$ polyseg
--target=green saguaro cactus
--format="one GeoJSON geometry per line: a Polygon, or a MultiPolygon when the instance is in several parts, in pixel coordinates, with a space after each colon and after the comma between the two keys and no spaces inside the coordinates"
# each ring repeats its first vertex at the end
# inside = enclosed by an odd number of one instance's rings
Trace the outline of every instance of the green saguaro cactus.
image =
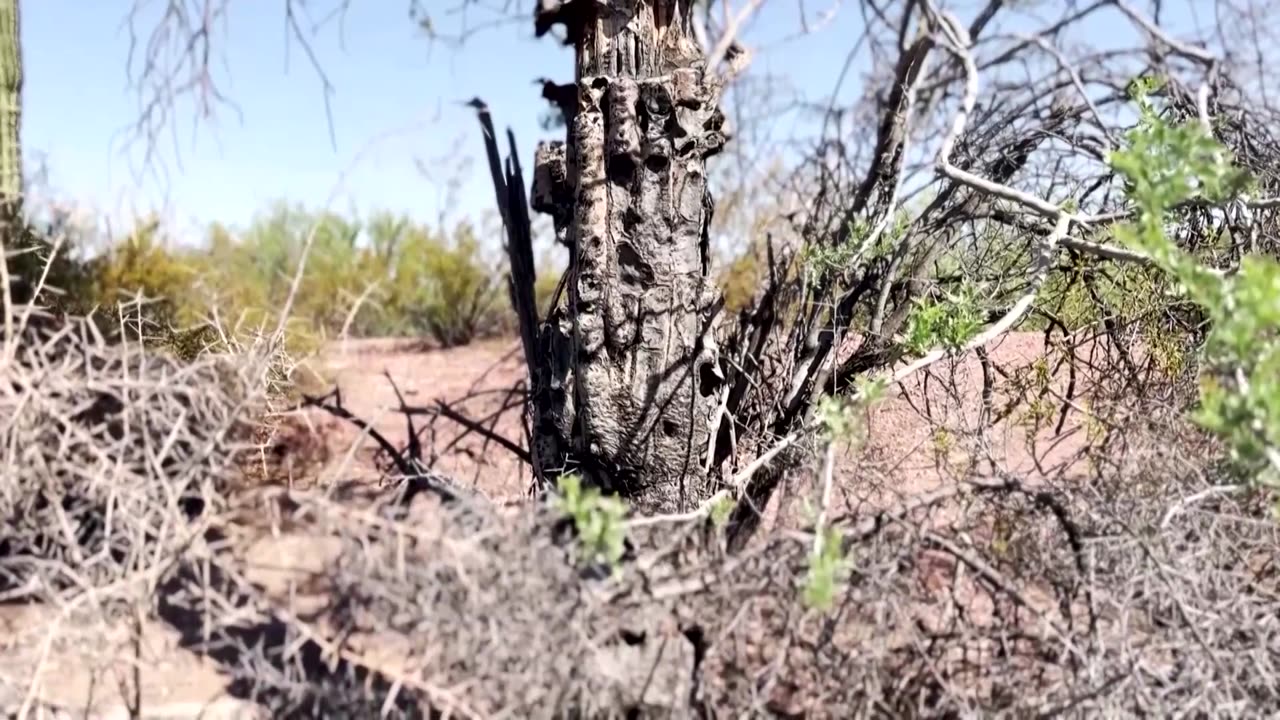
{"type": "Polygon", "coordinates": [[[20,132],[23,74],[20,31],[19,0],[0,0],[0,199],[12,211],[21,203],[23,179],[20,132]]]}
{"type": "Polygon", "coordinates": [[[10,254],[31,248],[32,238],[24,221],[22,152],[20,132],[23,76],[19,8],[21,0],[0,0],[0,249],[0,260],[9,264],[10,286],[10,299],[22,303],[33,300],[34,278],[44,262],[44,256],[24,251],[15,257],[10,254]]]}

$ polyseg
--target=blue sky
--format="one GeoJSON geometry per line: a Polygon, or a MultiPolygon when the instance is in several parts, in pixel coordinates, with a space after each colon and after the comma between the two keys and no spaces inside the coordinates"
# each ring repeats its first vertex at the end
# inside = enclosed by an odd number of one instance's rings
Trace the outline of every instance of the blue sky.
{"type": "MultiPolygon", "coordinates": [[[[181,114],[176,141],[183,165],[176,167],[172,140],[164,144],[168,179],[136,175],[121,134],[139,115],[139,98],[128,89],[126,66],[129,44],[126,0],[23,0],[25,72],[24,141],[30,163],[46,160],[53,189],[118,220],[157,207],[181,226],[217,219],[241,224],[279,197],[322,207],[348,169],[335,210],[389,208],[433,220],[442,209],[473,216],[492,207],[492,194],[483,165],[473,161],[459,193],[450,201],[443,188],[459,150],[479,162],[482,148],[473,112],[456,104],[479,94],[489,103],[500,126],[513,125],[526,165],[538,138],[549,136],[537,124],[544,105],[533,82],[542,75],[561,80],[571,76],[572,54],[552,38],[533,39],[531,19],[485,30],[459,48],[430,43],[408,18],[406,0],[354,3],[340,34],[336,25],[322,30],[312,43],[333,86],[332,111],[336,146],[331,142],[320,81],[295,42],[286,47],[283,3],[276,0],[231,0],[226,30],[218,38],[226,61],[215,77],[243,115],[225,106],[193,133],[190,106],[181,114]],[[432,167],[435,178],[424,177],[420,165],[432,167]]],[[[815,62],[842,58],[849,36],[843,18],[816,36],[764,49],[757,66],[785,74],[815,62]]],[[[754,34],[768,44],[796,28],[796,4],[772,0],[758,19],[754,34]]],[[[458,18],[439,15],[441,29],[458,29],[458,18]]],[[[835,74],[820,79],[825,89],[835,74]]]]}
{"type": "MultiPolygon", "coordinates": [[[[22,11],[26,71],[24,137],[30,160],[47,159],[52,188],[117,221],[156,208],[182,228],[216,219],[241,225],[277,198],[323,207],[346,172],[334,209],[391,209],[434,220],[442,210],[471,217],[492,207],[492,192],[481,163],[473,162],[456,197],[447,197],[442,186],[460,153],[478,161],[482,148],[472,111],[457,104],[479,94],[492,106],[498,125],[513,125],[527,166],[537,139],[549,136],[537,124],[544,105],[533,82],[542,75],[563,80],[571,75],[571,53],[551,38],[533,39],[530,20],[486,30],[457,48],[431,44],[408,18],[407,0],[354,2],[340,34],[336,25],[320,31],[312,42],[333,85],[332,110],[336,147],[331,143],[321,84],[296,42],[287,44],[281,0],[231,0],[227,28],[214,38],[223,52],[215,77],[243,115],[225,106],[195,130],[189,106],[179,117],[177,144],[183,166],[175,166],[172,141],[163,145],[169,171],[167,179],[136,175],[119,133],[138,117],[138,97],[127,88],[126,61],[130,39],[125,20],[132,0],[23,0],[22,11]],[[434,178],[423,176],[420,165],[432,167],[434,178]]],[[[861,26],[856,8],[848,1],[833,22],[802,38],[786,39],[798,29],[797,0],[767,0],[746,38],[759,52],[752,68],[789,78],[809,97],[826,96],[861,26]]],[[[808,0],[811,20],[839,3],[808,0]]],[[[441,29],[457,29],[459,19],[436,15],[441,29]]],[[[426,5],[452,6],[452,0],[426,0],[426,5]]],[[[859,91],[856,80],[845,85],[846,94],[859,91]]]]}
{"type": "MultiPolygon", "coordinates": [[[[218,39],[227,61],[216,76],[243,116],[226,106],[194,132],[190,105],[179,117],[177,143],[183,166],[174,165],[174,143],[164,144],[168,179],[136,175],[120,132],[138,117],[139,98],[128,89],[126,65],[130,37],[124,22],[130,3],[120,0],[27,0],[22,4],[26,72],[24,138],[29,157],[45,153],[54,187],[117,217],[150,207],[166,207],[178,221],[219,219],[242,223],[274,198],[289,198],[315,206],[324,204],[345,169],[351,168],[338,210],[355,201],[361,209],[377,206],[434,214],[440,198],[416,167],[460,146],[468,152],[477,149],[473,115],[452,103],[482,93],[502,119],[524,117],[536,98],[532,77],[564,65],[569,57],[552,43],[536,43],[515,28],[495,29],[459,50],[433,47],[415,32],[401,0],[356,3],[340,35],[336,27],[320,31],[313,44],[334,87],[332,107],[336,146],[331,142],[320,81],[295,42],[286,48],[282,2],[231,0],[226,32],[218,39]],[[504,49],[497,63],[481,63],[484,52],[500,45],[504,49]],[[352,162],[362,149],[368,150],[358,164],[352,162]]],[[[535,123],[516,126],[531,147],[535,123]]],[[[463,208],[474,209],[482,198],[467,191],[463,208]]]]}

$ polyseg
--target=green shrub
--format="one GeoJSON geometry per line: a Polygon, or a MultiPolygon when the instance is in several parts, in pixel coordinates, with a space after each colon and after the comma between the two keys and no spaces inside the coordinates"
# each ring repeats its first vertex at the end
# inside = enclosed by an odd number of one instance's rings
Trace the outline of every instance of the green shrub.
{"type": "MultiPolygon", "coordinates": [[[[71,312],[86,313],[94,309],[118,323],[119,304],[143,295],[150,302],[132,312],[156,331],[212,323],[238,334],[273,330],[293,293],[286,326],[288,351],[301,356],[343,333],[356,337],[387,336],[428,336],[444,347],[458,346],[484,336],[515,333],[515,324],[507,296],[505,276],[471,225],[465,223],[440,231],[391,213],[377,213],[364,221],[329,212],[313,212],[298,206],[276,203],[239,231],[217,223],[210,226],[203,245],[178,251],[164,244],[159,220],[148,217],[122,241],[107,244],[91,262],[70,259],[84,238],[75,235],[57,255],[48,283],[67,292],[62,297],[46,291],[45,304],[54,296],[71,312]],[[306,250],[306,266],[295,292],[293,283],[306,250]]],[[[6,250],[35,249],[8,258],[16,297],[22,303],[43,270],[56,232],[68,233],[64,217],[58,226],[51,222],[48,233],[25,230],[6,240],[6,250]]],[[[560,273],[543,271],[536,286],[537,300],[545,312],[559,283],[560,273]]]]}
{"type": "Polygon", "coordinates": [[[315,233],[292,309],[299,330],[321,341],[347,331],[352,337],[428,335],[445,347],[465,344],[479,336],[511,330],[505,292],[495,268],[469,224],[461,224],[445,234],[391,213],[377,213],[363,223],[332,214],[311,213],[299,208],[277,205],[236,237],[226,227],[212,227],[205,258],[211,274],[205,280],[219,306],[249,317],[261,315],[264,309],[277,310],[285,302],[310,232],[315,233]]]}
{"type": "Polygon", "coordinates": [[[957,351],[983,328],[985,315],[981,301],[980,287],[965,282],[955,293],[944,293],[940,299],[930,298],[917,299],[908,320],[903,341],[904,346],[914,355],[922,355],[939,346],[949,351],[957,351]]]}
{"type": "Polygon", "coordinates": [[[89,262],[88,267],[92,285],[92,302],[100,308],[111,309],[140,297],[146,304],[140,309],[145,318],[163,327],[192,319],[185,314],[191,304],[186,292],[196,271],[186,260],[165,247],[160,240],[160,221],[150,217],[126,237],[89,262]]]}
{"type": "Polygon", "coordinates": [[[1146,253],[1179,284],[1176,290],[1203,308],[1211,323],[1204,351],[1200,406],[1194,414],[1199,423],[1225,440],[1236,469],[1254,482],[1280,490],[1280,301],[1280,266],[1274,258],[1257,255],[1244,257],[1236,273],[1219,273],[1176,245],[1165,230],[1187,201],[1196,200],[1216,205],[1238,198],[1250,189],[1251,179],[1233,163],[1230,153],[1197,122],[1174,125],[1163,119],[1146,97],[1153,84],[1146,80],[1136,82],[1130,91],[1140,110],[1140,123],[1128,134],[1126,146],[1110,155],[1109,162],[1126,181],[1126,191],[1138,211],[1135,220],[1116,229],[1116,238],[1146,253]]]}
{"type": "Polygon", "coordinates": [[[583,487],[580,477],[574,474],[567,474],[560,477],[557,483],[557,491],[552,497],[553,504],[560,513],[572,519],[584,561],[591,564],[603,564],[616,573],[625,551],[626,529],[624,522],[627,510],[625,503],[617,497],[603,495],[596,487],[583,487]]]}
{"type": "Polygon", "coordinates": [[[733,316],[750,306],[761,283],[764,279],[761,268],[762,264],[753,249],[749,249],[733,258],[719,274],[718,283],[724,297],[726,315],[733,316]]]}
{"type": "Polygon", "coordinates": [[[445,348],[470,343],[475,337],[510,329],[510,324],[504,316],[506,294],[495,269],[485,256],[472,227],[462,222],[446,238],[420,227],[410,229],[396,254],[390,280],[390,292],[385,306],[397,323],[404,323],[411,332],[428,334],[445,348]]]}
{"type": "Polygon", "coordinates": [[[80,239],[69,218],[69,213],[59,208],[44,208],[33,217],[5,217],[6,209],[0,205],[0,228],[4,241],[4,258],[10,278],[10,300],[20,304],[31,303],[43,275],[44,285],[40,300],[42,304],[52,306],[55,311],[84,311],[91,288],[91,276],[84,263],[78,260],[80,239]]]}

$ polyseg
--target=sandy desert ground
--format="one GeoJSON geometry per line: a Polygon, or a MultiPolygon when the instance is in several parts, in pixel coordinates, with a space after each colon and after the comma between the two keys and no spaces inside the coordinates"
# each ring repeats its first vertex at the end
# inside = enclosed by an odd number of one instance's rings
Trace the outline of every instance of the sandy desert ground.
{"type": "MultiPolygon", "coordinates": [[[[316,364],[340,389],[343,406],[399,445],[408,437],[404,415],[398,411],[397,387],[407,405],[428,408],[445,403],[523,447],[516,389],[524,377],[517,341],[488,341],[450,350],[424,349],[404,340],[363,340],[330,346],[316,364]]],[[[981,409],[981,370],[975,358],[942,363],[891,393],[868,414],[868,444],[865,452],[845,451],[837,467],[838,490],[833,515],[857,511],[897,496],[926,492],[948,482],[948,468],[965,464],[979,446],[967,439],[981,409]],[[950,394],[943,389],[953,381],[958,392],[950,394]]],[[[105,650],[128,643],[128,633],[54,651],[40,665],[41,645],[29,631],[54,618],[52,608],[0,607],[0,671],[42,667],[43,699],[73,710],[72,717],[128,717],[118,684],[121,674],[131,670],[103,660],[105,650]]],[[[254,708],[226,696],[226,680],[213,663],[180,648],[173,630],[150,624],[145,628],[141,665],[144,717],[257,717],[254,708]]],[[[349,423],[312,408],[290,422],[276,449],[296,486],[371,485],[377,483],[376,446],[349,423]],[[323,448],[320,468],[307,463],[323,448]]],[[[445,475],[496,500],[519,500],[528,486],[528,472],[512,452],[445,417],[417,416],[425,459],[445,475]]],[[[1060,434],[1050,430],[1029,434],[1018,413],[997,424],[987,436],[983,450],[1003,468],[1030,477],[1081,448],[1084,435],[1079,411],[1071,410],[1060,434]]],[[[265,537],[246,552],[257,576],[265,586],[283,587],[291,577],[322,569],[324,555],[312,539],[286,536],[265,537]]],[[[1044,350],[1041,334],[1012,334],[989,348],[991,360],[1011,374],[1030,365],[1044,350]]],[[[812,480],[802,471],[776,497],[766,515],[766,525],[776,524],[780,506],[800,507],[791,501],[812,492],[812,480]]],[[[997,385],[996,407],[1009,389],[997,385]]]]}
{"type": "MultiPolygon", "coordinates": [[[[899,492],[908,494],[934,488],[953,469],[980,453],[988,453],[1005,471],[1035,475],[1071,456],[1083,443],[1079,409],[1069,407],[1060,432],[1042,430],[1029,437],[1027,415],[1017,411],[987,432],[983,451],[973,445],[981,409],[982,375],[979,361],[972,355],[958,361],[943,361],[889,393],[867,415],[868,442],[864,453],[849,447],[842,454],[837,474],[846,495],[857,494],[860,470],[871,456],[899,492]]],[[[519,446],[525,447],[517,393],[523,386],[525,372],[518,341],[487,341],[449,350],[415,348],[411,341],[367,340],[331,345],[315,365],[341,392],[343,406],[401,447],[407,440],[406,418],[398,409],[397,388],[408,406],[426,408],[446,404],[519,446]]],[[[418,416],[416,420],[424,457],[444,475],[497,501],[522,498],[529,482],[528,469],[510,451],[445,417],[418,416]]],[[[322,471],[297,480],[306,483],[360,482],[375,477],[376,446],[349,423],[313,409],[295,419],[281,441],[303,447],[313,444],[302,441],[313,432],[324,438],[330,456],[322,471]]],[[[1031,365],[1044,354],[1044,338],[1038,333],[1014,333],[988,347],[991,363],[1010,375],[1031,374],[1031,365]]],[[[997,376],[993,404],[998,412],[1008,400],[1014,383],[997,376]]],[[[1052,387],[1061,394],[1066,372],[1053,373],[1052,387]]],[[[1061,402],[1054,402],[1050,425],[1058,424],[1061,402]]]]}

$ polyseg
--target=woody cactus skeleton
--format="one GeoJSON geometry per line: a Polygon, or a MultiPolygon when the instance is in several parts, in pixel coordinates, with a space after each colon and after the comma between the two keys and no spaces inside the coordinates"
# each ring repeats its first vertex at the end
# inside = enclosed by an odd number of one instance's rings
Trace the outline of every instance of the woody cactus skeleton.
{"type": "Polygon", "coordinates": [[[649,512],[685,510],[711,495],[706,467],[712,420],[721,402],[724,376],[713,332],[720,307],[720,294],[709,276],[707,229],[712,209],[704,163],[724,145],[717,80],[704,71],[703,54],[694,41],[690,0],[635,0],[605,3],[577,1],[541,4],[535,19],[539,34],[563,24],[576,51],[576,83],[562,87],[548,82],[544,95],[558,102],[567,126],[567,142],[544,143],[537,152],[532,207],[553,217],[558,239],[570,249],[566,303],[540,323],[532,313],[532,274],[518,166],[511,165],[503,178],[489,131],[491,165],[507,225],[513,262],[512,291],[519,313],[533,387],[532,413],[536,472],[543,482],[566,470],[578,472],[589,482],[627,497],[636,509],[649,512]]]}
{"type": "Polygon", "coordinates": [[[744,538],[788,469],[800,461],[822,397],[852,393],[860,380],[875,378],[893,383],[949,354],[939,347],[891,372],[907,350],[897,340],[922,294],[936,281],[928,269],[941,255],[965,242],[957,233],[990,233],[997,198],[1017,203],[1017,214],[1038,217],[1043,222],[1002,227],[999,235],[1032,249],[1020,293],[990,298],[992,324],[973,340],[983,344],[1016,324],[1033,302],[1058,247],[1093,252],[1070,233],[1084,222],[1054,203],[1007,184],[1027,181],[1029,160],[1047,137],[1069,136],[1090,104],[1050,101],[1048,95],[1007,107],[1050,107],[1030,118],[1015,116],[1031,129],[988,118],[989,126],[1014,128],[1008,132],[970,132],[980,86],[975,42],[1004,5],[993,0],[967,25],[929,3],[907,3],[893,35],[904,47],[874,112],[879,118],[870,158],[860,158],[854,191],[842,191],[819,156],[797,232],[804,248],[843,258],[814,283],[794,281],[805,255],[784,247],[776,257],[770,245],[769,280],[719,349],[714,341],[719,303],[708,281],[706,229],[711,209],[704,164],[724,143],[718,104],[720,88],[696,47],[690,0],[543,1],[536,15],[539,33],[561,24],[576,52],[576,83],[566,86],[544,83],[543,96],[559,105],[568,126],[567,142],[539,148],[532,207],[551,215],[572,259],[564,280],[568,302],[541,322],[534,316],[532,263],[521,171],[512,159],[503,174],[490,122],[484,113],[492,172],[509,231],[513,298],[520,316],[532,384],[531,415],[536,475],[545,482],[565,467],[627,497],[641,513],[690,510],[722,487],[739,495],[730,535],[744,538]],[[934,199],[898,225],[911,135],[942,138],[931,146],[934,199]],[[963,88],[960,105],[949,119],[933,111],[958,82],[963,88]],[[847,334],[864,321],[864,340],[842,352],[847,334]],[[944,65],[954,80],[939,84],[924,81],[944,65]],[[738,468],[744,452],[757,458],[738,468]],[[889,250],[872,252],[883,239],[889,250]]]}

